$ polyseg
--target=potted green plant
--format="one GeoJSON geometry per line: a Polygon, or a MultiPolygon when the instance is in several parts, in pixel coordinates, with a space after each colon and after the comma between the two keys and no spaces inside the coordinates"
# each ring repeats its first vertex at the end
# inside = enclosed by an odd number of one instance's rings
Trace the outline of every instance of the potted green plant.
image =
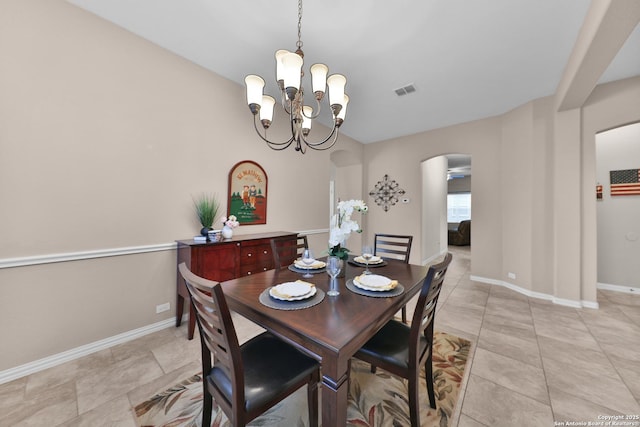
{"type": "Polygon", "coordinates": [[[220,204],[216,194],[204,193],[197,198],[193,199],[196,214],[202,227],[201,232],[202,235],[208,237],[209,230],[211,230],[213,225],[218,218],[218,214],[220,209],[220,204]]]}

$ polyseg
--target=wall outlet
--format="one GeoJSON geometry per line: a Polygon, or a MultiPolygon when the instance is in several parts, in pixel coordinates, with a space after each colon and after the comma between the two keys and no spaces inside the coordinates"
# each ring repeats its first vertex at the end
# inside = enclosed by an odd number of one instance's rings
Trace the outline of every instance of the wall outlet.
{"type": "Polygon", "coordinates": [[[508,272],[508,278],[511,279],[516,279],[516,274],[512,272],[508,272]]]}
{"type": "Polygon", "coordinates": [[[161,304],[156,306],[156,313],[159,313],[164,312],[170,310],[170,304],[168,301],[167,303],[161,304]]]}

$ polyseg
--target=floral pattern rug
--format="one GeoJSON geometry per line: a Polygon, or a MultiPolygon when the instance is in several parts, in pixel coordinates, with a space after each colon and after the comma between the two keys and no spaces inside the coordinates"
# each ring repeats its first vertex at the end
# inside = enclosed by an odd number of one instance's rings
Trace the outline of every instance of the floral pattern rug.
{"type": "MultiPolygon", "coordinates": [[[[407,392],[407,381],[389,374],[379,368],[375,374],[371,374],[369,365],[353,358],[351,369],[351,380],[348,405],[347,425],[359,427],[393,427],[410,425],[407,392]]],[[[437,410],[430,409],[427,395],[424,369],[421,374],[420,394],[421,406],[421,425],[428,427],[448,427],[455,412],[471,345],[469,341],[446,333],[436,332],[434,338],[433,360],[434,386],[437,403],[437,410]]],[[[138,425],[142,427],[201,427],[202,393],[202,375],[197,374],[154,396],[134,408],[138,425]]],[[[308,422],[308,414],[306,388],[303,387],[261,416],[251,422],[249,426],[306,426],[308,422]]],[[[211,427],[230,427],[230,422],[214,402],[211,427]]]]}

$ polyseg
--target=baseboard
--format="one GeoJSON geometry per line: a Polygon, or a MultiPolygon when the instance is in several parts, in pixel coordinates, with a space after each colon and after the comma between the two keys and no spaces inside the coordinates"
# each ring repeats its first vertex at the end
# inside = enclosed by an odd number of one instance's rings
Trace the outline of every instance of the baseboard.
{"type": "Polygon", "coordinates": [[[585,308],[598,309],[600,305],[596,302],[583,300],[574,300],[559,298],[553,295],[532,291],[515,285],[505,281],[487,278],[471,275],[470,279],[474,281],[495,285],[502,286],[529,297],[550,301],[556,304],[576,308],[585,308]]]}
{"type": "Polygon", "coordinates": [[[640,288],[632,286],[628,286],[618,285],[603,283],[598,282],[596,285],[598,289],[600,289],[618,292],[633,294],[640,294],[640,288]]]}
{"type": "Polygon", "coordinates": [[[103,350],[141,337],[148,334],[164,329],[175,326],[175,316],[168,319],[114,336],[50,356],[9,369],[0,372],[0,385],[40,371],[59,365],[66,362],[86,356],[95,352],[103,350]]]}

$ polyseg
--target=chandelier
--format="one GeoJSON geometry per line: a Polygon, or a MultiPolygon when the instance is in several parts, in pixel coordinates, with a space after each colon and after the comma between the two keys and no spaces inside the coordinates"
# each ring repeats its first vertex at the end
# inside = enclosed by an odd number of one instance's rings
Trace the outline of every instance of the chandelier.
{"type": "Polygon", "coordinates": [[[302,10],[302,0],[298,1],[298,39],[295,52],[290,52],[286,50],[279,50],[275,52],[276,66],[276,80],[281,93],[281,106],[289,116],[291,128],[291,136],[288,140],[281,142],[274,142],[267,139],[266,133],[272,122],[275,99],[262,93],[266,82],[258,75],[249,75],[245,78],[247,101],[250,110],[254,116],[254,127],[259,136],[274,150],[284,150],[295,142],[295,150],[304,154],[307,147],[316,150],[325,150],[331,148],[337,140],[340,127],[344,120],[349,99],[344,90],[346,83],[346,77],[340,74],[334,74],[327,77],[328,67],[324,64],[313,64],[310,69],[313,95],[315,99],[315,109],[308,105],[304,105],[304,90],[300,82],[305,73],[302,69],[304,54],[302,50],[301,32],[302,10]],[[322,140],[316,142],[307,139],[311,131],[312,121],[320,115],[321,106],[328,85],[329,104],[333,118],[333,126],[330,133],[322,140]],[[258,117],[264,131],[264,136],[258,126],[258,117]]]}

